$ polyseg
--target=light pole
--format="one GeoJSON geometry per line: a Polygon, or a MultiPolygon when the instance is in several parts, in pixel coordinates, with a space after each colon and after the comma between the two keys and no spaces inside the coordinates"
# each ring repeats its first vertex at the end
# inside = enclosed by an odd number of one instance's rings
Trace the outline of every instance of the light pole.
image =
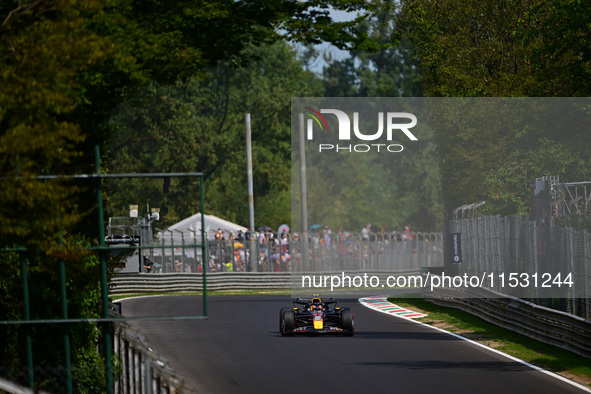
{"type": "MultiPolygon", "coordinates": [[[[253,185],[252,157],[251,134],[251,126],[250,115],[248,112],[245,116],[246,140],[247,175],[248,202],[249,212],[249,230],[252,235],[254,231],[255,224],[254,219],[254,208],[253,185]]],[[[255,241],[249,236],[249,255],[250,257],[248,266],[248,270],[251,271],[256,265],[256,256],[254,255],[255,245],[255,241]]]]}
{"type": "Polygon", "coordinates": [[[302,261],[303,267],[308,267],[308,224],[307,201],[306,165],[304,135],[304,114],[300,113],[298,116],[299,126],[299,142],[300,164],[300,182],[301,204],[302,235],[302,261]]]}
{"type": "Polygon", "coordinates": [[[185,243],[184,238],[184,233],[181,231],[177,229],[173,230],[181,234],[182,253],[181,256],[181,272],[183,272],[185,265],[185,256],[184,247],[185,243]]]}

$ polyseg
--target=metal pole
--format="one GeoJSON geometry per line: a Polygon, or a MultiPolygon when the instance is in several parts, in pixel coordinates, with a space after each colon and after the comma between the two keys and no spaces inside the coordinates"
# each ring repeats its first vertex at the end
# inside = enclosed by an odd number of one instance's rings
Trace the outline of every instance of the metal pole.
{"type": "Polygon", "coordinates": [[[300,181],[301,203],[302,229],[302,268],[305,272],[308,268],[308,234],[307,199],[306,172],[305,144],[304,133],[304,113],[299,113],[299,141],[300,163],[300,181]]]}
{"type": "MultiPolygon", "coordinates": [[[[71,358],[70,337],[69,328],[66,326],[64,329],[64,342],[66,378],[66,389],[68,394],[73,392],[72,372],[71,365],[71,358]]],[[[61,289],[62,313],[62,317],[64,320],[68,320],[67,293],[66,280],[65,263],[62,259],[60,259],[59,266],[61,289]]],[[[61,234],[60,236],[60,244],[61,242],[61,234]]]]}
{"type": "MultiPolygon", "coordinates": [[[[23,251],[19,253],[21,265],[21,271],[23,290],[24,314],[25,321],[31,320],[30,311],[30,307],[28,283],[27,262],[23,251]]],[[[34,387],[34,373],[33,358],[32,345],[31,330],[29,325],[27,325],[26,330],[26,346],[28,373],[28,380],[29,386],[32,390],[34,387]]]]}
{"type": "Polygon", "coordinates": [[[249,260],[248,271],[252,271],[256,266],[255,245],[255,241],[252,236],[254,232],[255,223],[254,218],[254,207],[253,184],[252,155],[251,132],[251,125],[250,114],[246,112],[245,117],[246,139],[247,176],[248,201],[249,215],[249,230],[251,235],[249,238],[249,260]]]}
{"type": "MultiPolygon", "coordinates": [[[[104,340],[106,387],[108,393],[113,394],[113,389],[112,356],[111,351],[111,339],[109,323],[105,323],[102,328],[104,340]]],[[[100,259],[101,277],[102,308],[103,318],[109,319],[108,283],[107,280],[107,270],[105,253],[102,248],[99,252],[100,259]]],[[[106,247],[105,241],[103,209],[102,190],[101,179],[97,177],[97,193],[99,233],[99,247],[106,247]]],[[[100,164],[100,149],[98,145],[95,148],[96,173],[100,174],[101,169],[100,164]]]]}
{"type": "Polygon", "coordinates": [[[200,178],[200,184],[201,222],[201,237],[202,259],[202,267],[203,289],[203,307],[204,315],[206,318],[208,313],[207,306],[207,278],[206,274],[207,268],[206,263],[206,250],[205,246],[206,242],[205,234],[204,217],[204,177],[203,174],[200,178]]]}
{"type": "Polygon", "coordinates": [[[174,240],[173,231],[169,229],[165,230],[168,231],[169,231],[171,235],[171,268],[172,272],[175,272],[176,271],[175,260],[174,240]]]}

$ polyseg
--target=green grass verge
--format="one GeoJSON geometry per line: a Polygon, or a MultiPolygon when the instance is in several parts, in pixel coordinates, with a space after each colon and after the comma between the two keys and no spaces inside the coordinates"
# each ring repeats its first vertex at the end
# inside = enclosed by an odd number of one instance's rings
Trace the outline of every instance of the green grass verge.
{"type": "Polygon", "coordinates": [[[577,355],[571,352],[538,341],[487,322],[473,315],[457,309],[439,306],[420,298],[388,298],[389,301],[402,307],[427,314],[428,316],[418,319],[420,322],[438,327],[476,341],[549,371],[554,372],[586,386],[591,388],[591,359],[577,355]]]}

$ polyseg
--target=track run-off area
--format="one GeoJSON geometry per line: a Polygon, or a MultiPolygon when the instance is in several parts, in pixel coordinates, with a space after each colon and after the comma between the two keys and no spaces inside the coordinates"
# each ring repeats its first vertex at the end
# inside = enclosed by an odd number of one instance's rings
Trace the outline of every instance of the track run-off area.
{"type": "MultiPolygon", "coordinates": [[[[282,337],[278,331],[279,310],[292,305],[290,296],[240,296],[208,296],[208,318],[204,320],[133,320],[132,324],[147,341],[153,350],[168,361],[176,374],[198,393],[378,393],[495,393],[586,393],[591,392],[582,386],[460,337],[420,323],[387,310],[380,311],[363,305],[356,299],[339,299],[339,306],[349,306],[355,314],[355,335],[351,337],[329,336],[306,336],[282,337]]],[[[155,296],[120,299],[123,316],[187,316],[203,314],[202,296],[155,296]]]]}

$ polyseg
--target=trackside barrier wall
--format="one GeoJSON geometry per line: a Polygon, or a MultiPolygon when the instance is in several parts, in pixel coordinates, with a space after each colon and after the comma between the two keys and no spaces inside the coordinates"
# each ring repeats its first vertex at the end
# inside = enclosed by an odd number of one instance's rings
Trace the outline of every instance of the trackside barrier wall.
{"type": "MultiPolygon", "coordinates": [[[[154,275],[142,273],[143,274],[120,274],[112,278],[110,289],[110,294],[114,295],[161,292],[199,292],[203,290],[202,278],[199,274],[189,273],[179,273],[154,275]]],[[[292,274],[288,272],[280,272],[276,273],[270,272],[217,272],[208,274],[207,279],[207,291],[237,291],[260,290],[289,290],[292,285],[292,274]]],[[[392,272],[386,271],[372,271],[372,275],[377,276],[383,284],[392,272]]],[[[416,276],[421,274],[420,270],[398,271],[397,276],[416,276]]],[[[313,275],[334,274],[333,272],[314,272],[313,275]]],[[[345,271],[344,275],[354,275],[359,273],[345,271]]]]}
{"type": "Polygon", "coordinates": [[[591,336],[591,321],[566,313],[541,306],[515,297],[505,296],[495,292],[483,289],[471,289],[469,295],[457,289],[447,288],[437,288],[430,292],[424,292],[425,298],[438,305],[459,309],[479,317],[486,321],[545,343],[568,350],[574,353],[591,358],[591,344],[589,340],[591,336]]]}
{"type": "Polygon", "coordinates": [[[193,392],[184,383],[170,368],[167,361],[156,354],[142,336],[127,324],[120,321],[114,325],[114,352],[119,355],[121,371],[121,378],[115,382],[114,393],[176,393],[181,394],[193,392]]]}
{"type": "MultiPolygon", "coordinates": [[[[138,274],[119,274],[112,278],[110,286],[110,295],[164,292],[201,292],[203,288],[202,275],[193,273],[183,273],[151,274],[142,273],[138,274]]],[[[289,289],[291,285],[291,273],[284,273],[213,272],[207,275],[207,291],[267,290],[289,289]]]]}

